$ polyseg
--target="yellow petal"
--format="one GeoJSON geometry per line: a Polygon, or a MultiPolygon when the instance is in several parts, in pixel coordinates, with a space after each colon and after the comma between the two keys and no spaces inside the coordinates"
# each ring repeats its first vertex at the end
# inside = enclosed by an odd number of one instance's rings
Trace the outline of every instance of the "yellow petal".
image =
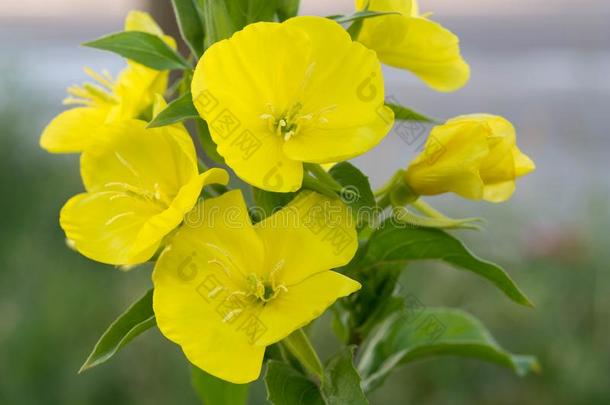
{"type": "Polygon", "coordinates": [[[142,263],[153,255],[158,246],[149,245],[147,251],[141,251],[138,256],[132,256],[131,249],[137,237],[139,231],[151,217],[161,212],[160,208],[141,199],[119,191],[106,191],[91,194],[87,193],[77,195],[69,200],[62,209],[60,215],[60,224],[66,235],[67,239],[73,242],[76,249],[82,254],[90,259],[105,263],[117,265],[142,263]]]}
{"type": "Polygon", "coordinates": [[[196,204],[204,186],[211,184],[220,184],[227,185],[229,178],[228,174],[224,169],[213,168],[201,174],[182,187],[167,209],[160,213],[150,218],[139,230],[137,237],[131,247],[131,254],[136,257],[140,256],[142,252],[146,252],[150,250],[152,246],[158,247],[163,238],[179,225],[196,204]]]}
{"type": "Polygon", "coordinates": [[[134,10],[129,13],[126,18],[124,28],[125,31],[137,31],[144,32],[161,37],[168,45],[174,49],[176,49],[176,42],[171,36],[165,35],[160,27],[152,17],[146,12],[134,10]]]}
{"type": "Polygon", "coordinates": [[[165,71],[158,71],[135,63],[129,65],[122,71],[117,80],[113,89],[113,94],[119,99],[119,103],[113,110],[109,120],[114,121],[132,118],[137,118],[144,110],[152,105],[156,94],[163,94],[167,88],[169,72],[165,71]]]}
{"type": "Polygon", "coordinates": [[[293,286],[288,287],[287,291],[279,293],[277,297],[264,306],[258,316],[260,322],[266,329],[255,343],[261,346],[269,345],[281,340],[296,330],[306,325],[318,317],[339,298],[347,296],[361,288],[360,283],[333,271],[325,271],[314,275],[293,286]]]}
{"type": "Polygon", "coordinates": [[[260,116],[269,110],[268,105],[275,105],[278,109],[285,108],[298,91],[306,71],[309,46],[306,36],[299,31],[277,23],[256,23],[235,34],[231,39],[218,42],[208,49],[197,66],[192,83],[192,91],[194,102],[201,116],[208,122],[212,138],[218,146],[218,151],[237,175],[249,183],[263,189],[283,192],[296,191],[302,183],[302,164],[288,159],[282,151],[282,138],[269,131],[267,122],[260,116]],[[281,60],[281,70],[277,67],[281,60]]]}
{"type": "Polygon", "coordinates": [[[356,10],[363,10],[367,3],[369,4],[368,10],[375,11],[395,11],[405,15],[411,15],[413,8],[416,4],[413,0],[355,0],[356,10]]]}
{"type": "Polygon", "coordinates": [[[166,108],[168,104],[167,103],[164,98],[161,94],[157,93],[155,96],[153,106],[153,117],[155,117],[162,111],[166,108]]]}
{"type": "MultiPolygon", "coordinates": [[[[114,108],[110,120],[118,120],[132,118],[138,118],[140,114],[154,102],[155,93],[163,94],[167,88],[169,72],[155,70],[128,60],[128,66],[121,72],[112,92],[119,98],[120,102],[118,106],[114,108]]],[[[127,16],[125,22],[125,31],[137,31],[144,32],[158,36],[165,40],[168,44],[175,49],[175,41],[170,37],[164,35],[160,27],[148,13],[140,11],[131,11],[127,16]]]]}
{"type": "MultiPolygon", "coordinates": [[[[414,17],[416,17],[420,16],[420,8],[418,2],[418,0],[411,0],[411,6],[410,15],[414,17]]],[[[409,13],[404,13],[407,14],[409,13]]],[[[425,13],[428,14],[430,13],[425,13]]]]}
{"type": "Polygon", "coordinates": [[[376,146],[390,130],[394,121],[393,112],[384,106],[384,86],[380,63],[374,52],[352,40],[340,25],[328,19],[308,16],[291,18],[284,23],[290,26],[301,29],[310,39],[312,48],[311,59],[312,68],[309,74],[301,96],[303,112],[312,113],[312,118],[302,125],[302,130],[285,142],[284,151],[289,157],[296,160],[319,163],[325,163],[348,159],[362,154],[376,146]]]}
{"type": "Polygon", "coordinates": [[[61,211],[60,222],[68,240],[73,241],[77,251],[89,258],[100,262],[117,265],[128,265],[141,263],[147,260],[156,252],[164,238],[183,221],[184,217],[194,206],[204,185],[214,183],[227,184],[228,174],[223,169],[212,169],[200,175],[180,189],[178,194],[169,207],[164,207],[150,199],[139,196],[131,192],[114,190],[80,194],[70,199],[61,211]]]}
{"type": "Polygon", "coordinates": [[[103,124],[108,113],[107,109],[90,107],[77,107],[65,111],[61,113],[52,120],[44,130],[41,136],[40,143],[41,147],[52,153],[66,153],[81,152],[91,140],[93,131],[98,127],[103,124]]]}
{"type": "Polygon", "coordinates": [[[355,254],[358,244],[354,221],[347,206],[338,199],[334,199],[312,192],[302,192],[286,207],[255,225],[256,230],[266,245],[266,272],[272,272],[276,283],[290,286],[299,282],[314,274],[347,264],[355,254]]]}
{"type": "Polygon", "coordinates": [[[347,160],[364,153],[376,146],[391,129],[394,121],[393,110],[381,105],[377,111],[378,117],[369,124],[354,127],[338,128],[321,127],[317,128],[310,128],[284,143],[283,150],[292,159],[315,163],[332,163],[347,160]]]}
{"type": "Polygon", "coordinates": [[[302,85],[307,70],[311,45],[306,34],[284,24],[261,22],[250,25],[235,34],[229,39],[217,42],[208,49],[196,67],[192,83],[192,92],[195,105],[204,119],[209,122],[214,140],[230,137],[237,129],[255,131],[266,128],[266,122],[259,116],[267,111],[269,103],[279,110],[288,108],[302,85]],[[221,113],[225,110],[233,116],[237,122],[233,125],[221,113]],[[216,123],[221,125],[214,125],[214,121],[217,117],[222,118],[216,123]]]}
{"type": "Polygon", "coordinates": [[[163,35],[163,31],[159,26],[154,20],[149,13],[141,11],[134,10],[129,12],[125,20],[125,25],[124,27],[125,31],[137,31],[146,32],[154,35],[161,36],[163,35]]]}
{"type": "MultiPolygon", "coordinates": [[[[225,158],[225,162],[232,168],[239,177],[248,183],[264,190],[279,192],[295,192],[301,187],[303,175],[303,166],[301,162],[290,159],[283,151],[283,141],[281,137],[266,132],[266,130],[255,132],[244,130],[226,140],[218,138],[218,135],[212,135],[214,140],[218,146],[216,151],[225,158]]],[[[219,132],[211,131],[212,134],[219,132]]]]}
{"type": "Polygon", "coordinates": [[[434,128],[428,141],[424,153],[417,157],[407,170],[405,179],[415,192],[424,195],[432,195],[451,191],[470,199],[482,199],[493,202],[501,202],[507,200],[515,192],[515,179],[530,172],[535,169],[534,163],[516,147],[516,133],[512,124],[502,117],[488,114],[470,114],[452,118],[445,124],[434,128]]]}
{"type": "Polygon", "coordinates": [[[264,246],[251,223],[246,205],[240,190],[233,190],[215,198],[206,199],[199,203],[185,218],[184,224],[177,235],[172,239],[172,246],[189,246],[193,249],[203,252],[208,259],[212,257],[223,264],[211,263],[206,267],[222,268],[235,282],[244,283],[250,274],[261,275],[263,264],[264,246]]]}
{"type": "Polygon", "coordinates": [[[515,181],[513,180],[508,180],[506,181],[489,184],[485,184],[484,189],[484,193],[483,198],[484,200],[496,203],[502,202],[507,200],[511,197],[514,192],[516,188],[515,181]]]}
{"type": "Polygon", "coordinates": [[[68,238],[75,241],[76,248],[86,256],[98,261],[113,264],[135,264],[149,259],[159,247],[163,239],[182,222],[184,215],[190,211],[196,203],[204,185],[212,183],[227,184],[229,175],[222,169],[212,169],[198,176],[194,147],[188,134],[182,129],[171,127],[155,129],[145,129],[146,122],[131,120],[100,127],[89,147],[81,156],[81,172],[88,194],[75,197],[63,208],[61,222],[68,238]]]}
{"type": "Polygon", "coordinates": [[[184,131],[171,127],[146,129],[146,122],[135,120],[128,120],[101,126],[96,133],[94,142],[81,157],[81,175],[86,188],[89,191],[111,188],[128,189],[143,195],[151,195],[169,204],[183,185],[190,181],[198,175],[195,150],[189,135],[184,131]]]}
{"type": "Polygon", "coordinates": [[[515,169],[515,161],[512,151],[515,146],[516,140],[516,133],[512,124],[501,116],[481,115],[464,116],[472,118],[479,119],[481,123],[485,123],[490,126],[491,131],[488,137],[489,153],[482,162],[480,168],[480,174],[483,180],[486,184],[497,183],[514,180],[516,176],[515,169]]]}
{"type": "Polygon", "coordinates": [[[383,107],[383,81],[379,63],[374,53],[357,43],[353,43],[343,28],[335,22],[319,17],[297,17],[282,23],[258,23],[250,25],[227,40],[218,42],[208,49],[196,67],[192,85],[194,103],[202,117],[208,122],[212,138],[218,146],[218,151],[239,177],[261,189],[284,192],[298,190],[302,181],[302,161],[319,162],[330,162],[362,154],[378,143],[391,127],[393,115],[383,107]]]}
{"type": "Polygon", "coordinates": [[[197,207],[174,237],[157,262],[153,275],[154,290],[153,305],[159,329],[167,338],[180,345],[189,360],[203,370],[220,378],[236,383],[245,383],[256,379],[260,372],[265,347],[256,347],[251,344],[260,333],[256,319],[245,303],[243,294],[233,294],[238,290],[245,289],[246,275],[241,273],[243,269],[254,271],[262,266],[263,245],[250,224],[246,207],[240,192],[236,190],[205,201],[197,207]]]}
{"type": "Polygon", "coordinates": [[[406,183],[419,195],[434,195],[449,192],[454,192],[466,198],[479,199],[483,198],[483,188],[484,184],[479,174],[479,168],[482,161],[489,152],[489,148],[487,139],[490,132],[489,126],[475,120],[466,120],[462,121],[450,122],[444,125],[434,127],[426,143],[424,151],[410,164],[405,175],[406,183]]]}
{"type": "Polygon", "coordinates": [[[173,244],[162,255],[156,265],[153,274],[154,293],[153,304],[157,325],[164,336],[180,346],[190,362],[205,371],[219,378],[235,383],[246,383],[257,379],[260,373],[265,348],[251,345],[249,333],[251,327],[248,323],[250,314],[233,312],[243,308],[238,295],[231,296],[232,286],[227,283],[222,270],[217,270],[217,266],[208,263],[205,251],[196,251],[188,245],[173,244]]]}
{"type": "Polygon", "coordinates": [[[448,30],[437,23],[422,17],[412,17],[405,15],[390,15],[366,20],[359,35],[358,40],[370,48],[376,51],[380,60],[386,64],[411,71],[433,89],[444,92],[457,90],[467,82],[470,76],[470,68],[461,56],[458,37],[448,30]]]}
{"type": "Polygon", "coordinates": [[[527,156],[522,153],[516,145],[516,132],[514,126],[507,120],[500,116],[488,114],[472,114],[455,117],[447,122],[453,122],[461,120],[476,120],[482,123],[489,125],[491,132],[488,138],[490,153],[483,161],[480,168],[480,173],[483,180],[486,184],[501,183],[508,181],[527,174],[535,169],[535,165],[527,156]]]}
{"type": "Polygon", "coordinates": [[[535,164],[528,156],[521,152],[519,148],[515,145],[512,150],[513,156],[515,163],[515,170],[516,176],[523,176],[533,172],[536,168],[535,164]]]}

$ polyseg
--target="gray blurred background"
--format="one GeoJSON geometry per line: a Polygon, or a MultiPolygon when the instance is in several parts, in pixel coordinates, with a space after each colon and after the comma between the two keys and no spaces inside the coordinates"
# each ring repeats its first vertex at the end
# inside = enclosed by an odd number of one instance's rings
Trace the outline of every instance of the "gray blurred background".
{"type": "MultiPolygon", "coordinates": [[[[420,111],[443,119],[472,111],[502,114],[517,126],[519,147],[537,162],[537,172],[519,181],[515,196],[505,204],[472,203],[448,195],[427,200],[452,216],[485,216],[488,220],[486,233],[464,233],[469,246],[479,255],[504,265],[537,305],[535,311],[517,307],[483,281],[440,265],[414,264],[402,277],[403,288],[429,306],[444,305],[464,308],[482,319],[502,344],[513,352],[538,354],[544,373],[521,379],[498,367],[471,360],[449,358],[420,362],[399,371],[372,398],[372,404],[610,404],[610,348],[608,343],[610,312],[610,235],[608,155],[610,151],[610,2],[603,0],[514,0],[510,2],[475,0],[420,0],[422,9],[461,37],[463,54],[472,67],[472,81],[457,93],[441,94],[428,89],[408,72],[386,69],[387,94],[420,111]]],[[[81,189],[77,156],[49,155],[38,148],[38,137],[45,124],[61,110],[66,86],[86,80],[82,66],[118,72],[124,63],[112,54],[79,47],[81,42],[121,29],[124,16],[132,8],[151,9],[169,30],[168,0],[141,1],[131,0],[2,0],[0,7],[0,325],[0,404],[196,404],[189,385],[189,371],[179,350],[155,331],[145,334],[109,363],[80,376],[75,373],[102,331],[121,310],[150,286],[148,267],[126,274],[89,261],[66,249],[57,219],[62,204],[81,189]]],[[[423,140],[407,143],[395,131],[377,148],[354,162],[370,174],[375,186],[411,160],[423,140]]],[[[351,11],[351,1],[304,0],[300,13],[327,15],[351,11]]],[[[330,354],[334,347],[324,321],[314,331],[323,354],[330,354]]],[[[262,404],[263,386],[256,384],[250,403],[262,404]]]]}

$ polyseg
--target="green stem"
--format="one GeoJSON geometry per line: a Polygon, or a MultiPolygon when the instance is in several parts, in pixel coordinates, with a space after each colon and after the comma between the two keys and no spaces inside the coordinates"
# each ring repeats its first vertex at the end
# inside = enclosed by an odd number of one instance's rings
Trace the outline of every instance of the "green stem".
{"type": "Polygon", "coordinates": [[[324,377],[323,366],[315,350],[311,344],[305,332],[301,328],[282,340],[283,345],[290,351],[309,372],[317,377],[321,382],[324,377]]]}
{"type": "Polygon", "coordinates": [[[318,178],[314,177],[307,173],[304,173],[302,184],[302,188],[311,190],[315,191],[332,198],[337,197],[336,192],[325,184],[321,182],[318,178]]]}
{"type": "Polygon", "coordinates": [[[399,170],[394,173],[394,174],[389,181],[385,184],[379,189],[374,192],[375,197],[380,197],[390,192],[403,174],[404,174],[404,170],[399,170]]]}
{"type": "Polygon", "coordinates": [[[481,230],[480,226],[475,223],[480,220],[476,218],[454,219],[443,217],[438,217],[420,216],[410,212],[407,208],[400,206],[394,206],[393,214],[396,219],[401,222],[415,226],[432,228],[449,229],[462,229],[481,230]]]}
{"type": "Polygon", "coordinates": [[[320,182],[329,188],[334,191],[339,192],[343,189],[343,186],[339,183],[325,170],[318,164],[308,163],[304,163],[304,168],[314,175],[320,182]]]}
{"type": "Polygon", "coordinates": [[[200,172],[204,172],[208,170],[209,170],[209,168],[203,160],[199,157],[198,158],[198,167],[200,172]]]}
{"type": "Polygon", "coordinates": [[[446,216],[439,211],[435,209],[420,198],[411,203],[412,206],[421,213],[429,217],[436,218],[446,218],[446,216]]]}
{"type": "Polygon", "coordinates": [[[390,206],[392,205],[389,192],[388,194],[385,194],[379,199],[377,203],[379,208],[382,210],[384,210],[390,206]]]}

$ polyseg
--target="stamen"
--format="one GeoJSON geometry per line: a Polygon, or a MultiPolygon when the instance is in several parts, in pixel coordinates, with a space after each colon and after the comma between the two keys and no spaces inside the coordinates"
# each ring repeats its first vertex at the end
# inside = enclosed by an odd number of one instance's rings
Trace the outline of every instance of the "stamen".
{"type": "Polygon", "coordinates": [[[144,199],[149,201],[159,206],[164,209],[169,205],[167,202],[160,199],[157,199],[155,194],[149,191],[132,185],[128,183],[122,182],[109,182],[104,184],[104,187],[112,189],[111,191],[121,192],[125,194],[117,194],[110,197],[111,200],[118,198],[131,197],[135,197],[144,199]],[[121,190],[116,190],[118,188],[121,190]]]}
{"type": "Polygon", "coordinates": [[[286,142],[294,136],[298,135],[303,126],[309,125],[313,122],[328,123],[328,119],[322,115],[335,109],[337,105],[331,105],[321,109],[317,112],[311,112],[299,115],[304,105],[300,102],[296,102],[281,114],[275,115],[275,108],[270,104],[265,105],[268,112],[259,115],[259,118],[267,121],[269,130],[282,137],[286,142]]]}
{"type": "Polygon", "coordinates": [[[68,87],[67,92],[71,97],[66,98],[63,103],[66,105],[72,105],[77,104],[89,106],[100,105],[117,104],[118,100],[113,93],[114,85],[114,80],[110,74],[105,70],[101,75],[89,68],[85,68],[84,70],[86,74],[94,80],[94,83],[85,83],[81,85],[73,85],[68,87]]]}
{"type": "Polygon", "coordinates": [[[228,312],[223,319],[223,322],[228,322],[234,317],[243,311],[243,309],[239,308],[237,309],[235,309],[228,312]]]}
{"type": "Polygon", "coordinates": [[[139,174],[131,164],[117,151],[114,152],[116,153],[114,153],[116,157],[122,165],[124,165],[136,178],[140,179],[140,175],[139,174]]]}
{"type": "Polygon", "coordinates": [[[219,265],[228,276],[232,275],[230,270],[224,263],[219,260],[215,258],[207,261],[210,264],[215,264],[219,265]]]}
{"type": "Polygon", "coordinates": [[[85,66],[84,70],[87,75],[109,90],[112,91],[112,90],[114,86],[113,82],[112,77],[105,76],[110,74],[106,71],[103,71],[101,75],[90,68],[85,66]]]}
{"type": "Polygon", "coordinates": [[[232,258],[231,254],[227,251],[214,244],[207,242],[209,243],[205,243],[206,246],[211,248],[219,252],[227,259],[233,270],[234,270],[238,273],[243,277],[246,278],[245,274],[241,271],[240,267],[236,265],[232,258]]]}
{"type": "Polygon", "coordinates": [[[218,286],[213,289],[207,294],[207,297],[212,299],[225,288],[222,286],[218,286]]]}
{"type": "Polygon", "coordinates": [[[105,103],[113,104],[116,103],[116,99],[103,88],[97,85],[89,83],[84,83],[82,87],[83,87],[85,91],[89,94],[88,98],[105,103]]]}
{"type": "Polygon", "coordinates": [[[110,225],[119,219],[126,216],[132,215],[136,214],[132,211],[128,212],[126,212],[118,214],[114,216],[105,222],[105,226],[109,226],[110,225]]]}
{"type": "Polygon", "coordinates": [[[62,102],[63,105],[81,105],[90,106],[94,104],[91,101],[75,97],[66,97],[62,102]]]}

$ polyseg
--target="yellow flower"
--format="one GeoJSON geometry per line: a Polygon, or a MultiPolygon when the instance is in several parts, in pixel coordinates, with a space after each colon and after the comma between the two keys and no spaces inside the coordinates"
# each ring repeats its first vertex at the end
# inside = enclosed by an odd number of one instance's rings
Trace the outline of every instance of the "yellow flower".
{"type": "Polygon", "coordinates": [[[480,114],[457,116],[443,125],[434,127],[426,143],[424,151],[411,163],[405,175],[406,182],[415,193],[421,195],[434,195],[452,191],[468,199],[482,199],[493,202],[501,202],[509,199],[515,189],[515,178],[531,173],[535,168],[533,161],[519,150],[516,144],[516,134],[512,123],[499,116],[480,114]]]}
{"type": "Polygon", "coordinates": [[[389,11],[401,13],[398,15],[390,15],[371,18],[364,20],[361,31],[358,36],[358,40],[368,47],[376,51],[380,60],[386,64],[411,71],[433,89],[444,92],[457,90],[467,82],[470,76],[470,70],[468,65],[461,56],[458,37],[439,24],[419,14],[419,9],[417,0],[361,0],[356,0],[356,10],[362,10],[368,1],[370,11],[389,11]]]}
{"type": "MultiPolygon", "coordinates": [[[[102,124],[130,118],[137,118],[153,103],[155,94],[164,92],[167,86],[168,78],[168,72],[154,70],[129,60],[128,65],[120,74],[116,80],[107,72],[99,74],[86,67],[85,71],[96,83],[86,83],[81,86],[74,85],[68,88],[69,97],[64,100],[64,104],[77,106],[61,113],[52,120],[43,132],[40,141],[41,147],[52,153],[65,153],[82,152],[91,139],[91,133],[102,124]]],[[[125,31],[142,31],[161,36],[171,46],[175,47],[175,41],[170,37],[164,36],[160,28],[146,12],[133,11],[128,14],[125,23],[125,31]]]]}
{"type": "Polygon", "coordinates": [[[207,200],[194,209],[197,220],[187,221],[162,253],[153,272],[154,293],[153,305],[158,327],[167,338],[180,345],[190,362],[214,376],[236,383],[245,383],[255,380],[259,375],[266,346],[279,341],[319,316],[337,299],[360,289],[359,283],[330,269],[347,264],[357,250],[357,236],[350,214],[342,202],[311,192],[303,192],[289,205],[252,227],[241,192],[234,190],[215,198],[207,200]]]}
{"type": "Polygon", "coordinates": [[[100,262],[117,265],[131,265],[146,261],[158,250],[164,238],[182,222],[185,214],[189,212],[196,203],[204,185],[214,183],[227,184],[229,175],[223,170],[215,168],[199,175],[194,145],[187,132],[179,126],[168,126],[146,130],[146,122],[137,120],[126,120],[99,127],[93,136],[90,145],[81,156],[81,174],[86,191],[70,199],[61,210],[60,223],[72,245],[81,253],[87,257],[100,262]]]}
{"type": "Polygon", "coordinates": [[[393,112],[383,105],[384,92],[381,66],[374,53],[359,43],[353,42],[343,28],[335,22],[321,17],[296,17],[281,23],[259,23],[251,24],[228,40],[219,41],[207,50],[197,65],[192,83],[192,92],[195,104],[201,116],[208,122],[212,138],[218,147],[218,151],[237,175],[249,183],[265,190],[283,192],[296,191],[302,186],[303,162],[327,163],[345,160],[364,153],[376,145],[389,131],[393,123],[393,112]]]}

